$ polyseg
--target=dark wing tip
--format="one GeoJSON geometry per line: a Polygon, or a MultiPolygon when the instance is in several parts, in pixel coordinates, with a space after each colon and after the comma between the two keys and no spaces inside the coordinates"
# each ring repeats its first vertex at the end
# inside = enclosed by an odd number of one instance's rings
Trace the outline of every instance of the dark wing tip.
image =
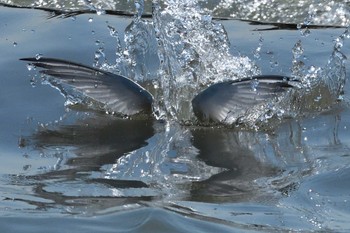
{"type": "Polygon", "coordinates": [[[27,61],[33,61],[38,59],[35,58],[21,58],[18,60],[27,61]]]}

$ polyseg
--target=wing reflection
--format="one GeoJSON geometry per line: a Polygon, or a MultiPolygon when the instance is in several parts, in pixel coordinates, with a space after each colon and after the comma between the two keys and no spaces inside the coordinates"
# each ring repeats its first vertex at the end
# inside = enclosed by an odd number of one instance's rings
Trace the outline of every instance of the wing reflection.
{"type": "Polygon", "coordinates": [[[308,137],[316,132],[323,137],[324,143],[338,147],[337,130],[338,120],[325,116],[321,127],[310,119],[302,123],[295,121],[286,122],[272,132],[253,132],[217,127],[190,127],[173,124],[165,125],[149,120],[125,120],[107,116],[102,116],[79,121],[73,124],[60,126],[52,130],[40,130],[31,137],[36,148],[46,150],[51,148],[72,149],[74,155],[63,161],[58,169],[25,177],[22,182],[29,183],[33,186],[34,196],[44,198],[45,202],[29,200],[27,202],[40,208],[63,206],[76,213],[94,213],[112,208],[122,208],[126,205],[143,205],[147,203],[157,205],[156,199],[162,207],[167,205],[166,200],[184,200],[204,202],[260,202],[273,201],[288,195],[299,187],[300,178],[309,176],[321,168],[317,164],[319,142],[321,138],[308,137]],[[311,131],[305,130],[307,125],[311,131]]]}
{"type": "MultiPolygon", "coordinates": [[[[119,158],[148,144],[147,140],[155,134],[152,120],[134,120],[122,119],[111,116],[101,116],[95,115],[89,118],[79,120],[71,124],[61,125],[52,129],[41,129],[30,137],[30,140],[36,149],[48,154],[53,151],[67,151],[74,152],[66,159],[62,159],[61,164],[57,165],[56,169],[25,177],[25,180],[30,181],[33,185],[34,196],[53,201],[55,206],[60,205],[71,208],[74,207],[74,211],[80,212],[79,207],[83,208],[88,202],[94,202],[90,206],[92,211],[104,209],[114,206],[119,206],[127,204],[133,204],[143,201],[149,201],[154,197],[148,190],[148,185],[140,180],[109,179],[104,177],[104,166],[111,166],[116,163],[119,158]],[[133,193],[133,189],[147,190],[136,194],[133,193]],[[125,196],[122,190],[131,190],[125,196]]],[[[34,202],[28,199],[29,204],[35,205],[39,208],[48,208],[53,205],[39,202],[34,202]]]]}
{"type": "Polygon", "coordinates": [[[203,181],[195,182],[192,184],[191,195],[191,200],[208,201],[233,201],[236,199],[249,199],[257,194],[257,185],[253,183],[257,178],[273,176],[277,174],[279,169],[268,163],[264,163],[259,160],[251,147],[254,143],[256,136],[256,132],[239,132],[231,129],[215,128],[199,128],[192,131],[193,139],[193,144],[199,151],[198,157],[208,165],[216,167],[224,168],[221,173],[215,174],[208,179],[203,181]]]}
{"type": "Polygon", "coordinates": [[[57,129],[49,130],[51,129],[41,130],[32,137],[37,148],[54,147],[73,147],[73,153],[78,156],[67,160],[66,165],[73,166],[76,172],[93,171],[98,171],[104,165],[113,163],[124,154],[132,151],[147,145],[147,139],[154,135],[153,124],[151,120],[134,120],[122,119],[111,116],[103,116],[90,118],[70,125],[62,125],[57,129]]]}

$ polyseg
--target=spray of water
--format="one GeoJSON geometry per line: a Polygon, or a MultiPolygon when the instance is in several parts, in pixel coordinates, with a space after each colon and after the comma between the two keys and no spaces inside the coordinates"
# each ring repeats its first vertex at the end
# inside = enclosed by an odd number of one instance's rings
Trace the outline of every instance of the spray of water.
{"type": "Polygon", "coordinates": [[[161,88],[159,107],[160,112],[164,112],[167,117],[179,121],[184,122],[193,120],[193,115],[190,103],[196,93],[210,84],[229,79],[237,79],[261,73],[259,70],[249,58],[245,57],[236,57],[230,54],[229,49],[230,46],[226,32],[222,25],[213,21],[209,13],[199,7],[198,1],[164,1],[161,6],[158,1],[153,1],[153,22],[158,44],[158,54],[160,62],[160,66],[158,80],[158,84],[161,88]]]}
{"type": "MultiPolygon", "coordinates": [[[[135,0],[136,13],[133,21],[125,30],[125,48],[122,48],[119,38],[119,34],[113,26],[108,26],[111,36],[116,39],[116,61],[115,65],[109,65],[105,62],[96,65],[108,69],[112,69],[146,86],[155,96],[154,112],[158,119],[174,120],[183,123],[195,123],[195,118],[192,110],[191,101],[197,93],[212,84],[227,80],[235,80],[260,74],[260,70],[248,57],[236,56],[229,51],[230,45],[225,29],[220,23],[213,21],[209,11],[200,7],[200,1],[178,0],[161,1],[156,0],[152,1],[153,11],[152,20],[144,20],[142,16],[145,4],[143,0],[135,0]]],[[[329,59],[328,64],[323,67],[311,66],[307,68],[303,61],[304,51],[302,40],[297,41],[291,51],[293,56],[291,71],[291,76],[301,82],[300,88],[289,92],[279,98],[248,111],[246,115],[239,119],[245,124],[255,127],[258,122],[265,122],[275,116],[282,118],[316,110],[318,111],[329,108],[339,97],[345,82],[344,56],[341,51],[344,41],[349,36],[348,29],[336,39],[333,52],[329,59]],[[304,96],[301,101],[300,96],[304,96]]],[[[319,20],[314,11],[310,11],[310,13],[298,26],[301,36],[305,38],[312,32],[306,26],[313,24],[319,20]]],[[[254,55],[257,59],[263,38],[260,38],[260,44],[254,55]]],[[[97,52],[101,53],[100,48],[97,52]]]]}

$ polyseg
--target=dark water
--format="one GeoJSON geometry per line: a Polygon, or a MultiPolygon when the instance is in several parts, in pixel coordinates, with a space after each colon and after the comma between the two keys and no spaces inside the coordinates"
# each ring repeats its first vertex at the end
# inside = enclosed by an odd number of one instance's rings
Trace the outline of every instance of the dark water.
{"type": "MultiPolygon", "coordinates": [[[[0,168],[0,229],[5,232],[238,232],[349,232],[350,188],[349,85],[345,85],[344,101],[334,105],[327,111],[293,119],[288,119],[267,131],[244,131],[224,128],[186,127],[176,123],[151,120],[130,120],[88,111],[81,107],[65,108],[65,98],[49,85],[41,85],[42,78],[34,71],[28,71],[26,64],[17,59],[40,54],[49,57],[56,57],[92,65],[97,51],[102,47],[107,61],[113,63],[115,58],[116,40],[110,36],[107,25],[113,25],[123,39],[125,29],[134,18],[91,14],[79,15],[73,18],[49,18],[50,14],[45,11],[0,7],[0,65],[1,69],[0,88],[0,168]]],[[[300,38],[304,49],[302,58],[306,65],[325,67],[332,53],[335,39],[344,32],[345,28],[326,28],[312,29],[309,36],[302,36],[298,30],[278,29],[271,25],[253,25],[248,22],[230,20],[221,22],[227,31],[230,42],[230,51],[234,54],[246,55],[254,60],[263,73],[291,74],[293,56],[292,49],[300,38]],[[256,55],[257,47],[261,47],[260,54],[256,55]]],[[[342,52],[349,56],[349,42],[345,40],[342,52]]]]}

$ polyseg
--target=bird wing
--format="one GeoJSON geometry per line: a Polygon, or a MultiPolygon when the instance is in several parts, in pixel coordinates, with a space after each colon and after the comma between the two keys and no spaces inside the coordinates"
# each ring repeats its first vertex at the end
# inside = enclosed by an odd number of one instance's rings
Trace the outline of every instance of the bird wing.
{"type": "Polygon", "coordinates": [[[38,67],[44,68],[41,73],[55,77],[59,81],[72,87],[79,92],[103,105],[106,110],[123,115],[127,115],[130,116],[139,113],[151,113],[153,98],[149,92],[139,85],[128,78],[95,68],[72,62],[59,59],[49,58],[42,58],[38,59],[34,58],[23,58],[19,60],[26,61],[38,67]]]}
{"type": "Polygon", "coordinates": [[[230,81],[214,84],[198,94],[192,101],[192,105],[194,113],[199,120],[206,123],[214,122],[229,123],[238,119],[242,116],[250,109],[257,105],[264,103],[273,98],[278,96],[289,88],[294,87],[293,82],[290,78],[284,76],[272,75],[262,75],[235,81],[230,81]]]}

